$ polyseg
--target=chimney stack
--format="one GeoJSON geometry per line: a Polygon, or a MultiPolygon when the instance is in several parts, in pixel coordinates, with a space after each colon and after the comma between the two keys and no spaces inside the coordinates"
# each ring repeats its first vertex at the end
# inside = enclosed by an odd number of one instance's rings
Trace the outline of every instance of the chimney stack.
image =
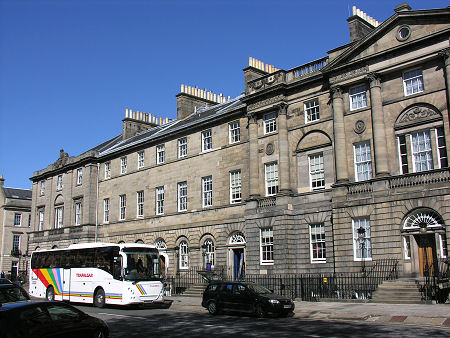
{"type": "Polygon", "coordinates": [[[277,71],[281,69],[265,63],[252,57],[249,57],[249,66],[243,69],[244,73],[245,89],[246,92],[248,92],[248,82],[252,81],[263,76],[277,71]]]}
{"type": "Polygon", "coordinates": [[[376,28],[381,23],[376,20],[354,6],[352,8],[352,16],[346,20],[349,22],[350,37],[350,41],[352,42],[360,40],[363,38],[376,28]]]}
{"type": "Polygon", "coordinates": [[[4,176],[0,174],[0,188],[4,186],[4,181],[6,180],[2,177],[4,176]]]}
{"type": "Polygon", "coordinates": [[[136,135],[138,133],[145,130],[167,123],[172,120],[168,118],[163,119],[155,116],[150,113],[141,112],[137,111],[132,111],[132,109],[125,109],[125,117],[123,120],[123,128],[122,139],[124,140],[136,135]]]}

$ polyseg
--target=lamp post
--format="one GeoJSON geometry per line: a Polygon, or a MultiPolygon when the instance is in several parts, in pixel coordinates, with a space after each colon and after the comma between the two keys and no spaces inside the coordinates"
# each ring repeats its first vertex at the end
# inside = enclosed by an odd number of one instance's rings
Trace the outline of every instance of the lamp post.
{"type": "Polygon", "coordinates": [[[361,271],[364,276],[365,273],[365,259],[364,255],[365,247],[365,236],[366,230],[364,227],[360,226],[357,230],[359,243],[361,248],[361,271]]]}

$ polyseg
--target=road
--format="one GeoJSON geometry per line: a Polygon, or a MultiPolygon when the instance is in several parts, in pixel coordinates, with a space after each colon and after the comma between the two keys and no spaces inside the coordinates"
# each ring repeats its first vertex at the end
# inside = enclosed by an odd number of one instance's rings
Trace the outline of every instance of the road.
{"type": "Polygon", "coordinates": [[[296,318],[270,318],[258,319],[250,316],[228,315],[211,316],[206,311],[198,312],[188,312],[174,311],[169,308],[131,308],[111,307],[100,309],[89,306],[76,305],[78,308],[92,315],[103,319],[108,323],[111,338],[122,337],[132,338],[149,337],[225,337],[229,338],[238,336],[255,337],[261,337],[270,336],[279,338],[284,337],[385,337],[389,336],[402,337],[441,337],[450,336],[450,330],[443,328],[414,326],[394,324],[389,325],[364,322],[328,320],[308,320],[296,318]]]}

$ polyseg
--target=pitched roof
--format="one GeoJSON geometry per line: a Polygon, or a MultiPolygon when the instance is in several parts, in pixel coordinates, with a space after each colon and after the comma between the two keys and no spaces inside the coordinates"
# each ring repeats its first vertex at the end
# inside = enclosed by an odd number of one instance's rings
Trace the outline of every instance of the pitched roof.
{"type": "Polygon", "coordinates": [[[18,199],[31,200],[32,196],[32,191],[28,189],[24,189],[10,188],[3,187],[4,193],[6,198],[18,199]]]}

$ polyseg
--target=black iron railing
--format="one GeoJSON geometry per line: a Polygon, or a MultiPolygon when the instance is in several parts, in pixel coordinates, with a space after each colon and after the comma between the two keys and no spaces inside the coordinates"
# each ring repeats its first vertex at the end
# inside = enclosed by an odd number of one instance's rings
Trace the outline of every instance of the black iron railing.
{"type": "MultiPolygon", "coordinates": [[[[339,299],[370,299],[372,294],[383,281],[397,279],[398,277],[398,260],[394,259],[385,259],[367,262],[365,272],[343,273],[311,274],[273,274],[269,275],[249,274],[245,274],[245,281],[250,281],[266,287],[274,292],[292,299],[299,298],[306,301],[317,301],[324,298],[339,299]]],[[[178,294],[182,293],[192,285],[206,283],[198,272],[202,270],[201,268],[192,268],[188,271],[180,272],[175,275],[168,278],[168,281],[172,282],[172,293],[178,294]]],[[[221,275],[224,280],[233,280],[232,276],[227,275],[222,267],[216,269],[218,275],[221,275]]]]}
{"type": "Polygon", "coordinates": [[[450,289],[450,261],[446,258],[441,258],[436,264],[430,265],[426,262],[424,269],[424,277],[419,287],[422,297],[423,301],[429,302],[434,300],[438,303],[445,303],[449,297],[450,289]]]}

